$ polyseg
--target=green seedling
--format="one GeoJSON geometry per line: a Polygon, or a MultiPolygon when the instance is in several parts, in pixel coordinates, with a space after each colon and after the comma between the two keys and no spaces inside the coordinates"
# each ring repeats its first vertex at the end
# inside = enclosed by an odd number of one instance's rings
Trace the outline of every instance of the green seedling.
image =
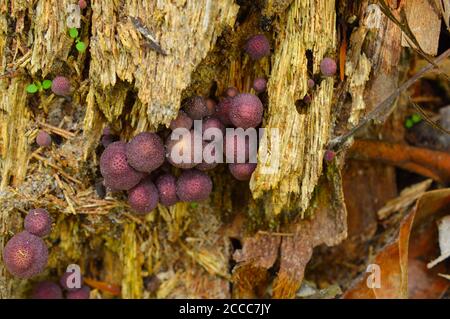
{"type": "Polygon", "coordinates": [[[52,81],[47,79],[46,79],[41,82],[39,81],[34,82],[30,84],[26,87],[26,92],[32,94],[36,93],[36,92],[45,90],[50,89],[52,85],[52,81]]]}
{"type": "Polygon", "coordinates": [[[74,39],[76,44],[75,47],[77,50],[77,51],[81,53],[85,51],[87,47],[85,43],[82,41],[81,40],[79,36],[79,31],[75,28],[70,28],[69,31],[69,36],[74,39]]]}

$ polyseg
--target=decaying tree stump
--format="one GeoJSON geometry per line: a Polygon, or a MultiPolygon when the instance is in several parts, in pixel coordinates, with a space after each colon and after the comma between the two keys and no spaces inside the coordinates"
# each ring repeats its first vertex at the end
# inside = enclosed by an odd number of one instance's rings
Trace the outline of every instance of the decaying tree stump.
{"type": "MultiPolygon", "coordinates": [[[[20,281],[11,277],[0,262],[0,298],[25,297],[32,283],[41,278],[57,278],[69,263],[79,263],[86,278],[110,284],[110,289],[93,284],[95,296],[107,298],[120,294],[122,298],[210,297],[215,298],[264,296],[272,282],[272,297],[292,299],[300,286],[306,266],[316,245],[336,245],[348,235],[341,172],[345,152],[340,153],[334,161],[325,166],[323,159],[329,140],[353,126],[397,85],[401,35],[399,28],[380,12],[367,10],[368,1],[349,4],[332,0],[273,0],[261,1],[205,0],[91,1],[81,20],[80,37],[89,46],[85,53],[76,52],[66,24],[68,0],[2,1],[0,7],[1,100],[0,105],[1,186],[0,191],[0,248],[13,233],[19,232],[24,212],[33,207],[47,207],[57,223],[48,241],[51,253],[47,272],[30,281],[20,281]],[[184,98],[193,94],[220,95],[229,85],[250,92],[252,81],[257,75],[270,78],[263,127],[279,129],[281,145],[275,145],[264,138],[260,147],[280,154],[279,170],[274,174],[264,174],[261,159],[249,185],[233,182],[223,169],[213,173],[214,191],[210,200],[195,207],[183,202],[168,209],[161,206],[144,218],[133,216],[122,197],[99,198],[95,191],[99,160],[98,147],[102,128],[109,126],[127,140],[138,132],[166,127],[176,115],[184,98]],[[307,79],[318,74],[320,62],[327,55],[339,61],[342,75],[319,81],[308,109],[299,113],[296,105],[307,93],[307,79]],[[70,100],[42,92],[35,95],[26,94],[26,84],[61,74],[70,78],[74,91],[70,100]],[[254,63],[241,51],[248,36],[262,32],[270,38],[273,52],[269,58],[254,63]],[[60,137],[61,143],[45,153],[32,143],[40,126],[60,137]],[[130,17],[137,17],[153,32],[166,56],[150,49],[130,17]],[[156,276],[160,284],[149,291],[143,286],[156,276]],[[270,271],[275,267],[278,274],[272,279],[270,271]]],[[[381,165],[367,174],[384,174],[387,185],[392,185],[394,175],[381,165]]],[[[392,10],[397,10],[396,1],[392,1],[392,10]]]]}

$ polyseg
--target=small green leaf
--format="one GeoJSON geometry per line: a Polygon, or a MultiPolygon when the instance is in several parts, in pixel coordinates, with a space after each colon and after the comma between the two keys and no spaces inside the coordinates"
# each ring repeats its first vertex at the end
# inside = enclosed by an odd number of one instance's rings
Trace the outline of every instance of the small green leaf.
{"type": "Polygon", "coordinates": [[[38,86],[34,84],[31,84],[27,86],[26,89],[27,92],[32,94],[37,92],[38,90],[38,86]]]}
{"type": "Polygon", "coordinates": [[[42,88],[46,90],[50,88],[51,88],[52,82],[52,81],[47,79],[43,81],[42,84],[42,88]]]}
{"type": "Polygon", "coordinates": [[[422,118],[419,114],[413,114],[411,117],[411,121],[412,119],[413,123],[417,123],[421,122],[422,118]]]}
{"type": "Polygon", "coordinates": [[[76,49],[80,52],[84,52],[86,50],[86,46],[84,42],[81,41],[76,44],[76,49]]]}
{"type": "Polygon", "coordinates": [[[198,203],[194,202],[193,202],[190,204],[191,208],[195,208],[194,209],[198,207],[198,203]]]}
{"type": "Polygon", "coordinates": [[[75,39],[76,38],[77,38],[79,33],[77,29],[75,28],[71,28],[70,27],[69,32],[70,37],[75,39]]]}
{"type": "Polygon", "coordinates": [[[414,125],[414,123],[412,119],[407,119],[405,123],[405,127],[409,129],[413,127],[414,125]]]}

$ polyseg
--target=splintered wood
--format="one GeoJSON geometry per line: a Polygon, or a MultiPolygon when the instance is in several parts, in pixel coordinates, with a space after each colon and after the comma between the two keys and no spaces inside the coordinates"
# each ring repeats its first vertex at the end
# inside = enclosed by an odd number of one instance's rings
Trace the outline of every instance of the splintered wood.
{"type": "Polygon", "coordinates": [[[213,46],[224,27],[233,25],[239,7],[231,0],[219,1],[203,0],[201,1],[151,1],[141,2],[127,1],[121,6],[118,2],[108,1],[96,1],[92,3],[92,16],[93,32],[90,44],[91,55],[90,76],[92,80],[89,94],[96,97],[88,100],[88,113],[85,127],[88,131],[95,120],[95,108],[99,108],[105,115],[108,121],[114,121],[122,112],[127,89],[119,89],[119,93],[113,93],[120,81],[134,82],[138,98],[131,112],[132,125],[139,131],[156,128],[161,124],[167,125],[176,115],[180,106],[181,93],[189,85],[192,72],[213,46]],[[167,56],[163,55],[141,44],[141,40],[147,41],[128,17],[138,18],[153,35],[167,56]],[[119,94],[119,102],[115,102],[115,96],[109,98],[110,94],[119,94]]]}
{"type": "Polygon", "coordinates": [[[335,52],[336,41],[335,18],[335,2],[326,0],[314,1],[297,0],[292,3],[280,24],[282,26],[273,58],[273,67],[268,85],[269,99],[269,108],[266,112],[264,126],[269,135],[271,129],[279,129],[279,140],[277,141],[262,138],[260,149],[266,149],[273,155],[277,155],[274,147],[279,147],[279,169],[272,174],[265,174],[260,164],[252,177],[250,186],[255,198],[264,198],[267,215],[277,215],[284,210],[295,209],[303,213],[308,206],[313,191],[322,172],[323,154],[330,132],[333,87],[334,79],[325,77],[317,86],[307,113],[303,114],[297,113],[295,105],[296,101],[303,98],[307,91],[307,80],[310,76],[307,71],[307,50],[311,50],[313,57],[313,74],[320,73],[319,66],[323,57],[331,55],[335,52]]]}

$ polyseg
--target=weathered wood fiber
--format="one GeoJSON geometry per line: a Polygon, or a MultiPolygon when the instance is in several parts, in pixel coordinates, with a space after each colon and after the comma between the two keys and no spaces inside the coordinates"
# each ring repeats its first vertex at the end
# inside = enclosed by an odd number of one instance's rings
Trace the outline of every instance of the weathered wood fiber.
{"type": "MultiPolygon", "coordinates": [[[[322,172],[322,165],[324,150],[330,133],[333,86],[333,78],[324,78],[314,92],[312,102],[306,114],[300,114],[296,112],[295,102],[304,97],[307,91],[306,83],[308,79],[306,51],[311,49],[313,56],[314,74],[320,73],[319,66],[323,57],[329,55],[333,56],[336,44],[335,15],[335,2],[330,0],[312,1],[295,0],[284,15],[280,17],[281,30],[277,37],[275,52],[272,58],[273,66],[268,85],[269,99],[269,108],[266,112],[264,125],[265,129],[277,128],[280,133],[280,169],[274,174],[262,174],[260,165],[252,176],[251,187],[254,198],[264,198],[267,215],[277,215],[284,209],[294,208],[302,213],[306,210],[313,191],[322,172]]],[[[267,145],[267,140],[263,139],[260,147],[264,149],[267,145]]],[[[273,146],[269,146],[269,152],[273,146]]]]}

